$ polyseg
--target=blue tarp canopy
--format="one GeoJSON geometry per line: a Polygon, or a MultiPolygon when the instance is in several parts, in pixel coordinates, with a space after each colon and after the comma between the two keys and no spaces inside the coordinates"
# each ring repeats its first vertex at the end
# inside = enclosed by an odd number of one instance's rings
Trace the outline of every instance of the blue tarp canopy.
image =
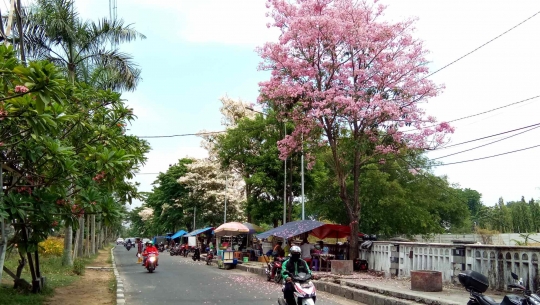
{"type": "Polygon", "coordinates": [[[169,240],[171,238],[167,236],[156,236],[154,237],[153,238],[153,243],[156,245],[158,242],[158,238],[161,241],[169,240]]]}
{"type": "Polygon", "coordinates": [[[214,228],[212,227],[208,227],[206,228],[198,229],[191,232],[186,235],[187,236],[195,236],[205,232],[209,230],[211,230],[214,228]]]}
{"type": "Polygon", "coordinates": [[[186,234],[187,232],[183,230],[181,230],[177,232],[171,236],[171,239],[175,239],[180,237],[186,234]]]}
{"type": "Polygon", "coordinates": [[[284,238],[288,238],[308,232],[314,229],[324,225],[324,223],[318,221],[308,220],[300,220],[298,221],[290,222],[283,225],[257,235],[255,236],[259,239],[267,238],[270,236],[274,236],[284,238]]]}

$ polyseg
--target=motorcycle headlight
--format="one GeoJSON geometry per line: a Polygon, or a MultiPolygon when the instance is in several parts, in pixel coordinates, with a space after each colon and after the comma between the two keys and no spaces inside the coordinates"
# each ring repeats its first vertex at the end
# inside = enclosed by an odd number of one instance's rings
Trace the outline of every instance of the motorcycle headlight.
{"type": "Polygon", "coordinates": [[[151,257],[149,258],[150,262],[155,262],[155,257],[151,257]]]}

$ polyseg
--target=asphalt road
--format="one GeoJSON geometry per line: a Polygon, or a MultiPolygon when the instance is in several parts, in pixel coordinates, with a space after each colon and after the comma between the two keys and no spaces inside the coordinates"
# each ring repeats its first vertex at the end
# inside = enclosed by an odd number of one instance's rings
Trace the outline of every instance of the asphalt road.
{"type": "MultiPolygon", "coordinates": [[[[235,269],[229,270],[218,269],[215,265],[209,267],[203,262],[195,262],[190,258],[176,256],[172,257],[166,252],[159,254],[159,265],[154,273],[150,273],[139,264],[137,264],[136,252],[132,248],[129,252],[123,246],[117,246],[114,251],[117,268],[124,282],[126,304],[133,305],[146,304],[150,305],[163,304],[195,304],[232,305],[240,304],[273,305],[277,304],[277,299],[282,295],[281,286],[267,281],[261,277],[235,269]]],[[[362,304],[329,294],[318,292],[317,297],[317,305],[359,305],[362,304]]]]}

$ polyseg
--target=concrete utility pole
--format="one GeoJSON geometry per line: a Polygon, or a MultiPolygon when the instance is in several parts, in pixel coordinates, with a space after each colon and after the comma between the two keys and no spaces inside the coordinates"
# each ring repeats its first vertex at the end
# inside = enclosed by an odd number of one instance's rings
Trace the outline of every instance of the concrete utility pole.
{"type": "MultiPolygon", "coordinates": [[[[283,208],[283,220],[282,225],[286,223],[286,215],[287,195],[287,157],[284,161],[284,189],[283,208]]],[[[286,122],[284,122],[284,139],[286,136],[286,122]]]]}
{"type": "Polygon", "coordinates": [[[225,197],[224,214],[224,223],[228,222],[227,221],[227,185],[228,177],[226,173],[225,186],[225,197]]]}
{"type": "Polygon", "coordinates": [[[302,220],[305,220],[305,205],[304,186],[304,159],[303,140],[303,134],[302,136],[302,145],[301,164],[301,188],[302,206],[302,220]]]}
{"type": "Polygon", "coordinates": [[[197,229],[196,228],[196,206],[194,207],[194,211],[193,226],[193,230],[197,229]]]}

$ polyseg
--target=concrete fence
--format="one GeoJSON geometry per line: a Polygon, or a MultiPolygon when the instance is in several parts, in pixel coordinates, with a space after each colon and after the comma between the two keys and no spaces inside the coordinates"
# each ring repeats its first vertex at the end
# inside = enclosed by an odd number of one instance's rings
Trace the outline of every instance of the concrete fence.
{"type": "MultiPolygon", "coordinates": [[[[486,243],[485,238],[490,239],[489,244],[498,245],[515,246],[519,243],[525,242],[525,239],[523,235],[519,233],[504,233],[500,234],[494,234],[490,236],[483,236],[479,234],[439,234],[428,236],[417,235],[412,237],[415,242],[434,243],[452,243],[453,240],[458,240],[472,242],[479,242],[484,244],[486,243]]],[[[534,234],[530,234],[527,242],[532,243],[540,244],[540,233],[536,233],[534,234]]]]}
{"type": "Polygon", "coordinates": [[[370,269],[375,271],[384,272],[386,276],[410,277],[411,270],[432,270],[442,272],[444,282],[458,283],[457,274],[463,270],[472,270],[482,273],[488,277],[491,289],[506,290],[506,285],[513,283],[511,272],[517,273],[523,280],[525,285],[534,290],[540,289],[540,275],[538,261],[540,254],[540,247],[503,246],[495,245],[424,243],[398,242],[374,242],[370,250],[360,249],[360,259],[366,260],[370,269]]]}

